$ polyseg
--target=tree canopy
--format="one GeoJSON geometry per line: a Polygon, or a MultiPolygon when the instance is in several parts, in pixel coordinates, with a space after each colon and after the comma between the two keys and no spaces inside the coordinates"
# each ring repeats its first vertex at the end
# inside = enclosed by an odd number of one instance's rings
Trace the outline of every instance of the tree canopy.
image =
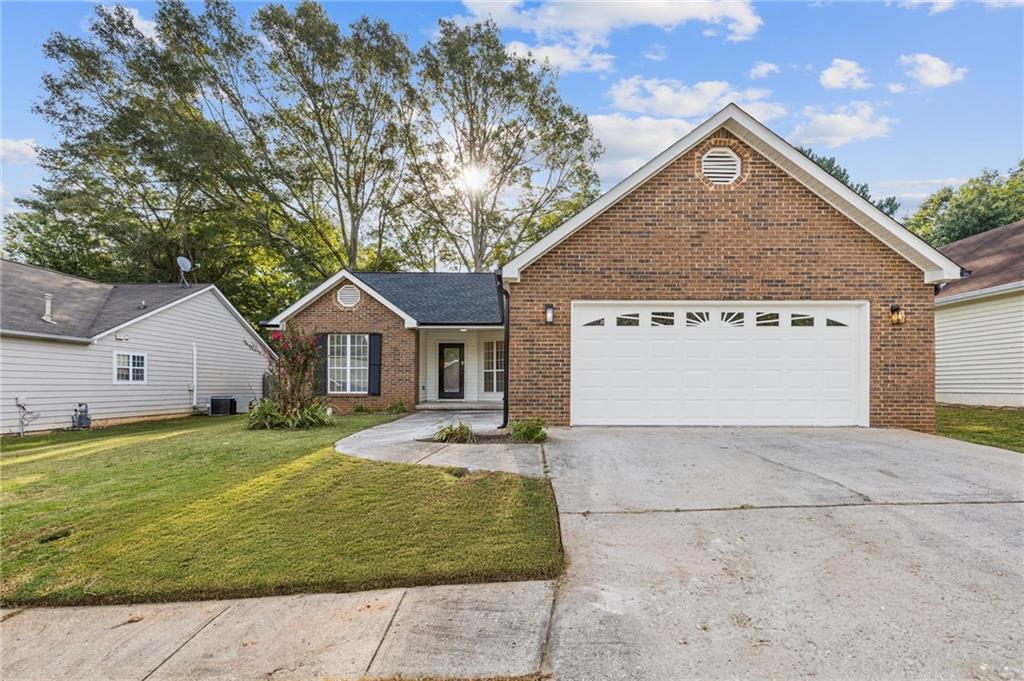
{"type": "Polygon", "coordinates": [[[1024,158],[1016,166],[1004,174],[994,170],[985,170],[978,176],[970,179],[958,188],[947,186],[939,189],[924,200],[915,213],[906,220],[906,226],[934,246],[940,246],[1020,220],[1024,219],[1024,158]]]}
{"type": "Polygon", "coordinates": [[[261,7],[246,26],[228,0],[208,0],[198,13],[180,0],[161,0],[154,17],[155,35],[143,36],[124,7],[98,5],[86,38],[53,33],[43,52],[57,67],[43,78],[44,96],[35,109],[56,129],[60,142],[39,154],[47,180],[6,219],[7,253],[20,260],[106,281],[175,281],[175,257],[182,254],[201,264],[197,277],[218,284],[251,321],[268,317],[294,297],[342,267],[370,269],[482,269],[523,248],[597,187],[593,164],[600,152],[585,116],[559,98],[556,73],[531,58],[508,55],[492,22],[465,26],[442,22],[438,36],[416,52],[383,21],[363,17],[344,29],[332,21],[317,2],[305,0],[290,8],[272,4],[261,7]]]}
{"type": "Polygon", "coordinates": [[[835,178],[847,186],[863,198],[871,203],[888,216],[893,217],[899,209],[900,204],[894,196],[890,196],[879,199],[873,199],[867,183],[857,183],[853,182],[847,169],[840,164],[834,156],[817,155],[812,149],[803,147],[796,148],[835,178]]]}

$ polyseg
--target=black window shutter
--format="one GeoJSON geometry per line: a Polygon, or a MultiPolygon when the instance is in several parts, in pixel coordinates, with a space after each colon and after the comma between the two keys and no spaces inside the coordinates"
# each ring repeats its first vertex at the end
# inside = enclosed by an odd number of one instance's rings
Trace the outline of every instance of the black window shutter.
{"type": "Polygon", "coordinates": [[[381,395],[381,368],[382,334],[378,333],[369,333],[369,382],[368,391],[370,395],[381,395]]]}
{"type": "Polygon", "coordinates": [[[322,333],[316,335],[318,359],[313,382],[314,386],[314,391],[316,395],[327,395],[327,375],[328,334],[322,333]]]}

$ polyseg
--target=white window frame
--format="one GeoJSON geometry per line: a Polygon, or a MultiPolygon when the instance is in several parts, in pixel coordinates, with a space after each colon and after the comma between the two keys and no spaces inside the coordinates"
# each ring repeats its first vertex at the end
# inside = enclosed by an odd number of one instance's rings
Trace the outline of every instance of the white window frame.
{"type": "Polygon", "coordinates": [[[147,353],[128,350],[114,350],[112,354],[112,382],[116,385],[140,384],[145,385],[148,381],[148,358],[147,353]],[[129,358],[129,379],[118,379],[118,358],[121,354],[129,358]],[[143,377],[140,381],[133,378],[134,369],[133,362],[135,357],[141,357],[143,362],[143,377]]]}
{"type": "Polygon", "coordinates": [[[482,392],[486,394],[503,394],[505,386],[504,373],[504,339],[496,339],[483,341],[482,355],[483,379],[481,385],[482,392]],[[487,390],[486,385],[487,375],[492,373],[492,387],[498,386],[497,379],[499,373],[502,377],[501,383],[502,385],[502,390],[487,390]],[[502,347],[502,358],[501,362],[497,362],[497,348],[499,343],[502,347]],[[489,358],[492,362],[493,369],[487,369],[487,362],[489,358]],[[488,350],[488,344],[492,344],[490,352],[488,350]]]}
{"type": "Polygon", "coordinates": [[[369,333],[340,333],[340,334],[327,334],[326,382],[328,395],[365,395],[369,393],[369,372],[370,362],[369,333]],[[360,390],[332,390],[331,369],[340,369],[343,375],[343,384],[351,388],[353,384],[353,372],[365,368],[365,388],[360,390]],[[349,339],[342,342],[342,354],[332,357],[331,350],[332,344],[340,341],[335,339],[348,339],[359,337],[365,339],[366,354],[364,367],[354,365],[353,361],[354,357],[353,353],[354,345],[349,339]],[[334,363],[339,361],[341,362],[340,366],[334,363]]]}

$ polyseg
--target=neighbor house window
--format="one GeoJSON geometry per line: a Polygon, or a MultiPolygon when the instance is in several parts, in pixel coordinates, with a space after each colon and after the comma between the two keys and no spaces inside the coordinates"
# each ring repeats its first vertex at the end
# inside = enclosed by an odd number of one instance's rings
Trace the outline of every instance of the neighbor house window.
{"type": "Polygon", "coordinates": [[[504,373],[504,342],[500,340],[484,342],[484,392],[503,392],[505,388],[504,373]]]}
{"type": "Polygon", "coordinates": [[[141,353],[132,353],[114,352],[114,383],[146,383],[146,355],[141,353]]]}
{"type": "Polygon", "coordinates": [[[329,334],[328,338],[327,359],[328,393],[333,394],[362,393],[368,392],[369,376],[369,336],[365,334],[329,334]]]}

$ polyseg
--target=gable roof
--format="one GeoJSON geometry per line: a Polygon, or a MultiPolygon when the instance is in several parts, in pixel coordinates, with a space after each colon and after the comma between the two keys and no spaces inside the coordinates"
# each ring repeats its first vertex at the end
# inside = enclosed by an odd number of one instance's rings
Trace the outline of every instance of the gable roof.
{"type": "Polygon", "coordinates": [[[970,276],[943,286],[937,297],[938,301],[996,288],[1003,289],[1019,283],[1024,289],[1024,219],[946,245],[939,249],[943,254],[957,261],[971,272],[970,276]]]}
{"type": "Polygon", "coordinates": [[[272,326],[280,325],[343,281],[348,281],[387,307],[404,320],[406,328],[414,328],[421,325],[486,326],[503,324],[502,308],[495,275],[488,273],[428,272],[366,272],[354,273],[343,269],[325,281],[266,323],[272,326]]]}
{"type": "Polygon", "coordinates": [[[359,279],[416,319],[419,325],[497,325],[503,322],[497,279],[492,273],[411,272],[366,272],[357,274],[359,279]]]}
{"type": "Polygon", "coordinates": [[[47,269],[0,259],[0,333],[83,343],[92,342],[130,324],[198,295],[208,292],[214,293],[243,326],[265,347],[265,343],[220,291],[213,284],[195,284],[188,288],[175,284],[113,284],[97,282],[47,269]],[[51,313],[52,324],[42,320],[46,293],[52,294],[51,313]]]}
{"type": "Polygon", "coordinates": [[[577,214],[505,265],[502,271],[504,280],[517,281],[521,272],[551,249],[701,142],[717,129],[724,128],[786,172],[841,213],[873,235],[880,241],[923,271],[925,283],[937,283],[959,279],[962,271],[958,264],[926,243],[827,172],[802,153],[737,106],[731,103],[647,163],[577,214]]]}

